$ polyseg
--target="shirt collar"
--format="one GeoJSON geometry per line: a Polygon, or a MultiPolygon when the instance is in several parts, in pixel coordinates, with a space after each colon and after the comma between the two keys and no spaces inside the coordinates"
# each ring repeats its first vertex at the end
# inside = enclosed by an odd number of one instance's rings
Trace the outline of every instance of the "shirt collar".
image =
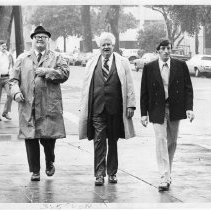
{"type": "Polygon", "coordinates": [[[170,69],[170,58],[165,62],[162,60],[161,59],[159,56],[159,61],[158,59],[159,63],[159,66],[161,70],[162,68],[164,63],[168,63],[167,64],[170,69]]]}
{"type": "MultiPolygon", "coordinates": [[[[108,62],[112,61],[113,59],[113,52],[109,58],[108,57],[108,62]]],[[[105,58],[106,57],[102,56],[102,60],[104,63],[105,58]]]]}
{"type": "Polygon", "coordinates": [[[36,50],[34,50],[36,56],[38,56],[39,53],[43,54],[41,55],[43,56],[45,52],[45,50],[41,52],[39,52],[36,50]]]}

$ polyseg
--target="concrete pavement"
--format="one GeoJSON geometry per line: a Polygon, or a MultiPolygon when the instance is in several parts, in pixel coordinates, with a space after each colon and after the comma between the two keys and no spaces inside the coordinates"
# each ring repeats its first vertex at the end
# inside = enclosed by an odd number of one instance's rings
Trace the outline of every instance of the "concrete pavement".
{"type": "Polygon", "coordinates": [[[191,138],[197,138],[190,133],[180,136],[174,162],[172,176],[173,181],[170,190],[164,193],[159,193],[157,187],[159,183],[155,155],[154,135],[151,124],[146,130],[138,124],[138,118],[135,120],[138,136],[130,140],[119,140],[118,146],[119,156],[119,161],[118,184],[114,185],[108,184],[107,179],[103,187],[94,187],[93,164],[93,143],[86,140],[79,141],[77,135],[73,135],[70,131],[72,126],[69,120],[65,118],[65,123],[68,135],[66,139],[58,140],[56,144],[56,160],[55,164],[56,168],[56,172],[54,176],[49,178],[45,174],[45,170],[43,150],[41,147],[41,182],[30,182],[31,175],[28,171],[28,167],[25,148],[24,141],[17,138],[18,124],[17,104],[14,102],[11,115],[13,119],[9,121],[3,119],[0,123],[0,207],[19,208],[28,208],[28,203],[33,203],[30,208],[118,208],[165,208],[166,206],[175,207],[210,207],[211,197],[211,149],[192,143],[191,138]]]}

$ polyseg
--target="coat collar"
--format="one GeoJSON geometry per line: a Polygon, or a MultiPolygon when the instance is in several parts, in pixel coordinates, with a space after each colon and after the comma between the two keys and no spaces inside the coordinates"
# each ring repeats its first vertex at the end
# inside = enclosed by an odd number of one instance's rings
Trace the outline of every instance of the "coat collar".
{"type": "MultiPolygon", "coordinates": [[[[87,69],[89,73],[88,74],[89,80],[90,82],[94,72],[94,70],[96,66],[101,55],[100,52],[98,53],[94,56],[93,57],[90,61],[91,62],[87,65],[87,69]]],[[[113,55],[114,53],[116,67],[118,76],[119,76],[120,82],[123,83],[124,75],[123,71],[121,70],[122,64],[121,66],[121,61],[122,57],[118,54],[114,52],[113,55]]]]}
{"type": "Polygon", "coordinates": [[[171,84],[176,74],[176,70],[177,72],[176,67],[175,60],[171,58],[171,59],[170,63],[171,61],[170,66],[170,72],[169,85],[171,84]]]}
{"type": "Polygon", "coordinates": [[[158,58],[155,62],[154,60],[154,66],[153,71],[155,75],[156,80],[157,79],[161,86],[163,86],[162,78],[161,75],[159,65],[159,63],[158,58]]]}
{"type": "Polygon", "coordinates": [[[39,65],[44,62],[44,61],[48,59],[50,51],[48,50],[46,50],[43,56],[42,56],[40,61],[39,62],[38,64],[37,57],[34,50],[33,50],[29,52],[31,53],[30,54],[34,63],[37,65],[39,65]]]}

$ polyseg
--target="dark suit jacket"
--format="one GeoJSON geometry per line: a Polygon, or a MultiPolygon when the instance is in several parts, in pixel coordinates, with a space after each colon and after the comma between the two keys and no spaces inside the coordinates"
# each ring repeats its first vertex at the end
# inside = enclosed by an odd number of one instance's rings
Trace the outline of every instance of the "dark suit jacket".
{"type": "MultiPolygon", "coordinates": [[[[145,65],[142,73],[141,90],[140,104],[141,110],[141,116],[145,116],[149,115],[149,120],[150,122],[162,124],[164,122],[165,108],[165,95],[164,88],[160,71],[158,60],[152,62],[145,65]]],[[[193,92],[192,85],[188,69],[186,62],[171,58],[170,69],[169,88],[168,86],[169,103],[170,119],[171,121],[178,120],[186,118],[186,110],[193,110],[193,92]]]]}
{"type": "Polygon", "coordinates": [[[117,114],[121,114],[122,116],[122,100],[121,85],[117,72],[115,62],[115,55],[109,72],[108,78],[105,82],[105,80],[103,76],[102,67],[101,56],[100,58],[94,72],[93,77],[93,98],[92,105],[93,103],[92,109],[92,113],[95,114],[99,114],[103,112],[104,108],[106,109],[107,113],[112,115],[117,114]]]}

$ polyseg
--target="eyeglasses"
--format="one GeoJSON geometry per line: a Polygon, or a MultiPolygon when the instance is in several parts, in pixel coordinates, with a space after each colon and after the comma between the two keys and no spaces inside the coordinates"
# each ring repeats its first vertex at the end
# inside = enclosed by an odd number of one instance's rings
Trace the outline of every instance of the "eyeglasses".
{"type": "Polygon", "coordinates": [[[33,37],[37,40],[41,39],[44,40],[48,39],[50,37],[44,36],[39,36],[36,35],[33,37]]]}
{"type": "Polygon", "coordinates": [[[162,51],[166,50],[164,49],[171,50],[171,47],[167,46],[162,46],[161,45],[160,50],[164,50],[162,51]]]}

